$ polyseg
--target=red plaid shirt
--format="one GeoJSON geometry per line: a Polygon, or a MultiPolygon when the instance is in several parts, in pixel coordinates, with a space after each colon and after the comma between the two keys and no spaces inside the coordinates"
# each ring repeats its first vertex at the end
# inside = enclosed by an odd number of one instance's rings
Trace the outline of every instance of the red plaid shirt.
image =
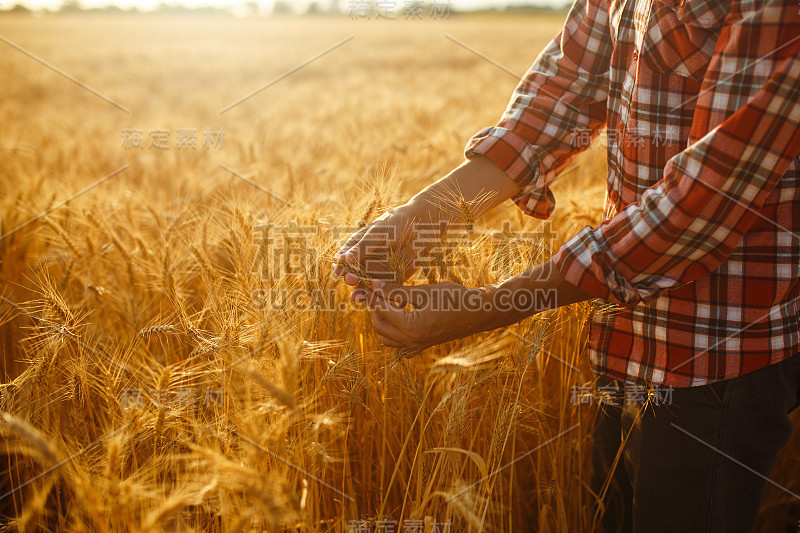
{"type": "Polygon", "coordinates": [[[567,280],[591,295],[620,305],[614,312],[597,312],[590,317],[589,356],[595,371],[618,379],[674,386],[695,386],[740,375],[780,361],[800,351],[800,63],[800,4],[795,0],[576,0],[561,33],[548,45],[520,83],[499,123],[476,134],[467,145],[466,155],[484,154],[502,168],[523,188],[513,201],[528,214],[545,219],[556,202],[547,186],[586,143],[581,141],[607,127],[608,176],[604,218],[599,227],[583,229],[554,255],[554,263],[567,280]]]}

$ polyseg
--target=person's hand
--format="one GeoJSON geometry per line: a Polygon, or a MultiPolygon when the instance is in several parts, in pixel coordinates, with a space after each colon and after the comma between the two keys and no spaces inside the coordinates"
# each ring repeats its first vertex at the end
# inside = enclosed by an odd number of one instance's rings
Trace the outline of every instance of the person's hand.
{"type": "Polygon", "coordinates": [[[403,349],[404,356],[411,357],[428,347],[494,328],[494,307],[491,303],[491,294],[485,288],[470,288],[454,283],[440,283],[429,285],[406,286],[379,283],[374,283],[374,289],[363,289],[375,331],[386,346],[403,349]]]}
{"type": "Polygon", "coordinates": [[[448,199],[470,206],[473,219],[507,199],[511,198],[520,191],[520,187],[506,172],[484,156],[475,155],[460,165],[446,176],[422,190],[405,204],[386,213],[371,224],[354,233],[345,243],[334,258],[334,272],[343,277],[347,284],[358,288],[350,295],[355,301],[366,297],[362,289],[370,286],[373,280],[388,281],[401,284],[413,274],[418,257],[428,253],[417,245],[440,232],[435,225],[452,223],[453,211],[444,207],[448,199]],[[418,238],[412,227],[417,222],[429,225],[431,229],[423,230],[426,238],[418,238]]]}
{"type": "Polygon", "coordinates": [[[418,210],[412,204],[405,204],[387,212],[373,222],[351,235],[334,257],[334,272],[343,278],[348,285],[359,288],[353,292],[352,298],[357,301],[363,300],[364,294],[361,289],[370,287],[373,281],[387,282],[401,284],[414,273],[413,225],[419,215],[418,210]]]}
{"type": "Polygon", "coordinates": [[[518,275],[498,283],[477,288],[470,288],[454,283],[440,283],[428,285],[406,286],[376,282],[371,289],[362,289],[376,332],[386,346],[404,349],[405,356],[412,356],[428,347],[470,335],[511,325],[536,313],[589,299],[590,295],[569,283],[549,260],[518,275]]]}

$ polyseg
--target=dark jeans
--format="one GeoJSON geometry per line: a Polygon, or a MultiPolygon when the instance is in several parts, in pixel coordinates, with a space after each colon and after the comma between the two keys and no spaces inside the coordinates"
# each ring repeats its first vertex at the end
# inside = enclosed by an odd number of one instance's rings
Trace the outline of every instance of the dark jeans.
{"type": "MultiPolygon", "coordinates": [[[[591,482],[593,490],[598,492],[618,451],[622,437],[628,435],[621,460],[613,475],[611,487],[604,500],[606,509],[602,522],[608,532],[673,533],[752,532],[769,475],[780,449],[791,439],[792,427],[788,414],[800,404],[800,354],[782,362],[739,377],[699,387],[672,389],[670,402],[668,397],[658,405],[649,405],[641,413],[641,402],[619,402],[618,406],[605,405],[596,422],[593,455],[595,473],[591,482]]],[[[628,400],[633,392],[627,390],[628,400]]]]}

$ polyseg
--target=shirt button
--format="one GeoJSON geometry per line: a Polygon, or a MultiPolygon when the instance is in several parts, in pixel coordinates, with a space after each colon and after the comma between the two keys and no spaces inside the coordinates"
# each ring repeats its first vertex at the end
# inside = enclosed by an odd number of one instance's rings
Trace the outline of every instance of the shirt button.
{"type": "Polygon", "coordinates": [[[639,56],[639,52],[638,49],[634,49],[633,54],[633,60],[634,62],[638,61],[639,56]]]}

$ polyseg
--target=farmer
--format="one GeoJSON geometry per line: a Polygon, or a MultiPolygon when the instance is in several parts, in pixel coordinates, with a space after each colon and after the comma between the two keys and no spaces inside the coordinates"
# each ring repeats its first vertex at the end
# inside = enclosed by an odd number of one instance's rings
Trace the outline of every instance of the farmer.
{"type": "Polygon", "coordinates": [[[527,214],[546,219],[556,204],[549,185],[587,143],[574,141],[607,128],[608,177],[603,222],[572,237],[548,261],[499,284],[472,289],[451,282],[407,287],[378,279],[369,287],[339,265],[334,269],[355,287],[353,300],[368,300],[375,330],[386,345],[416,351],[457,338],[510,325],[544,309],[595,298],[619,305],[615,313],[595,313],[590,317],[589,358],[596,375],[616,384],[674,387],[671,405],[652,406],[638,418],[627,406],[600,417],[596,457],[617,449],[620,433],[628,435],[620,484],[634,532],[751,532],[776,454],[789,440],[792,429],[788,414],[800,402],[800,257],[800,8],[796,0],[576,0],[559,35],[544,49],[516,89],[498,125],[479,131],[467,144],[463,165],[352,236],[339,253],[339,259],[377,273],[386,269],[386,258],[414,239],[413,222],[456,218],[441,206],[441,196],[458,190],[468,203],[482,195],[484,211],[510,198],[527,214]],[[473,305],[440,307],[443,290],[473,305]],[[554,289],[556,298],[535,298],[554,289]],[[388,300],[401,305],[377,305],[388,300]]]}

